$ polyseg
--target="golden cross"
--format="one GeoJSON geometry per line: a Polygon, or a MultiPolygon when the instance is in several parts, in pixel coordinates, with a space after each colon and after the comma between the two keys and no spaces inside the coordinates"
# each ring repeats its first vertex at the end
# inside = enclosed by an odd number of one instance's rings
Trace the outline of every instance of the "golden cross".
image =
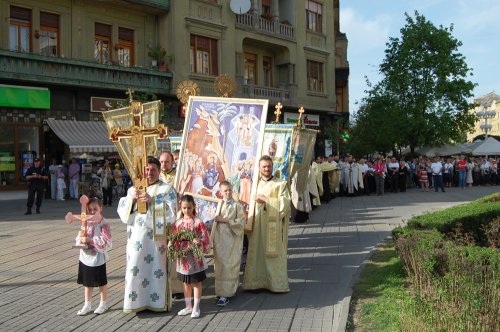
{"type": "Polygon", "coordinates": [[[273,113],[277,116],[276,117],[275,123],[279,123],[279,119],[281,114],[281,110],[283,107],[281,103],[279,102],[277,103],[275,107],[276,111],[273,113]]]}
{"type": "MultiPolygon", "coordinates": [[[[110,129],[109,136],[112,142],[118,142],[122,139],[131,139],[132,161],[132,170],[131,175],[133,179],[134,185],[139,192],[143,192],[148,185],[144,173],[147,161],[146,138],[151,137],[162,139],[166,138],[167,134],[167,129],[164,124],[160,124],[153,128],[144,126],[143,116],[144,112],[142,103],[138,101],[133,101],[129,107],[132,123],[130,127],[126,129],[122,129],[121,127],[114,127],[110,129]]],[[[138,206],[139,213],[146,213],[147,206],[138,206]]]]}
{"type": "Polygon", "coordinates": [[[126,93],[124,94],[127,94],[129,97],[129,103],[131,104],[133,100],[133,94],[135,91],[130,88],[128,88],[126,93]]]}
{"type": "Polygon", "coordinates": [[[297,126],[300,127],[302,126],[302,116],[305,111],[303,107],[301,106],[302,107],[298,110],[299,114],[299,117],[297,122],[297,126]]]}

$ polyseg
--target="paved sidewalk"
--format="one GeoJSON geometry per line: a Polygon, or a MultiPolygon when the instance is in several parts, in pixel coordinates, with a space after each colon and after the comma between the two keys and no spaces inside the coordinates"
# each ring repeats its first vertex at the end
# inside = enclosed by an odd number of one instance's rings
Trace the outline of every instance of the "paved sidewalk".
{"type": "MultiPolygon", "coordinates": [[[[70,248],[79,226],[65,224],[63,218],[67,211],[79,212],[79,204],[75,201],[56,202],[49,200],[44,201],[41,215],[23,216],[26,200],[0,200],[1,215],[0,221],[0,331],[179,331],[343,331],[348,310],[352,281],[360,266],[374,248],[389,235],[392,229],[414,215],[466,202],[500,190],[496,187],[452,188],[445,193],[421,192],[412,188],[406,193],[369,196],[337,198],[313,211],[310,220],[304,224],[291,224],[289,240],[289,275],[291,292],[284,294],[274,294],[267,292],[245,292],[240,290],[228,306],[224,308],[216,307],[214,299],[213,268],[209,269],[208,278],[204,283],[203,298],[201,304],[202,316],[198,319],[176,316],[175,313],[183,307],[184,300],[175,300],[172,313],[157,313],[123,314],[122,308],[125,255],[125,226],[118,221],[115,207],[104,207],[104,214],[111,222],[113,242],[108,269],[110,311],[100,316],[92,314],[82,317],[75,315],[83,302],[83,288],[76,284],[78,251],[70,248]]],[[[94,291],[93,308],[99,304],[98,293],[94,291]]]]}

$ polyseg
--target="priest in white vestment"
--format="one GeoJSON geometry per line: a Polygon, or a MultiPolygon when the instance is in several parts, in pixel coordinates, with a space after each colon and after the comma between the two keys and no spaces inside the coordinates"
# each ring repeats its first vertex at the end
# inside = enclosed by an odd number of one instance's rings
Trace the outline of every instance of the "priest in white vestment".
{"type": "Polygon", "coordinates": [[[364,188],[362,172],[360,165],[356,162],[354,162],[352,156],[348,155],[346,158],[346,162],[342,164],[342,170],[341,183],[345,194],[352,195],[356,195],[359,189],[363,189],[364,188]]]}
{"type": "Polygon", "coordinates": [[[168,311],[171,307],[171,291],[169,283],[169,268],[166,254],[167,248],[167,238],[171,226],[175,221],[177,210],[177,193],[173,187],[159,180],[160,172],[160,162],[155,157],[148,157],[145,173],[148,182],[148,186],[145,193],[139,195],[134,186],[129,189],[126,197],[121,198],[118,207],[118,213],[122,222],[127,224],[127,233],[128,237],[126,251],[127,255],[125,277],[124,312],[137,312],[147,309],[153,311],[168,311]],[[137,200],[147,203],[147,213],[143,214],[137,212],[137,200]]]}

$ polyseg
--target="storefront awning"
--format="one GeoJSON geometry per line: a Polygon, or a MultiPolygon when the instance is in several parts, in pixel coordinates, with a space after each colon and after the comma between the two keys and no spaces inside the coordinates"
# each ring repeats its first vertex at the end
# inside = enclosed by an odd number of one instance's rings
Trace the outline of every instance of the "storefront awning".
{"type": "Polygon", "coordinates": [[[46,121],[49,126],[60,139],[69,146],[70,152],[75,153],[117,152],[117,151],[113,143],[110,141],[105,123],[97,121],[72,121],[48,119],[46,121]]]}

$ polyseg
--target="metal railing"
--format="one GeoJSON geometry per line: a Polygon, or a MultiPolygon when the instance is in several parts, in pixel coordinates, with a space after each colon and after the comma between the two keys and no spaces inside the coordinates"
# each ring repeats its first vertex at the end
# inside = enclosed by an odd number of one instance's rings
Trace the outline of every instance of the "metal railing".
{"type": "Polygon", "coordinates": [[[34,54],[9,51],[0,49],[0,78],[36,82],[95,88],[101,88],[121,90],[125,90],[129,87],[138,91],[146,91],[164,94],[168,92],[172,74],[155,70],[143,68],[101,64],[94,62],[57,57],[51,57],[34,54]]]}

